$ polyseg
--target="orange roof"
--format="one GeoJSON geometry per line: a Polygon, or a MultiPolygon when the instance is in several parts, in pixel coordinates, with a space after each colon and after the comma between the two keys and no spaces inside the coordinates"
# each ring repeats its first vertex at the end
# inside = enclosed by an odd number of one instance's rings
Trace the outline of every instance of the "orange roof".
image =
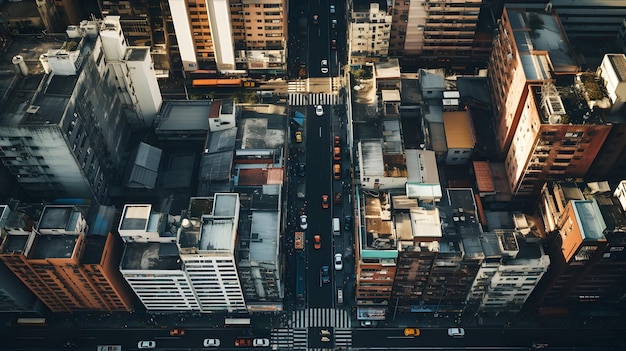
{"type": "Polygon", "coordinates": [[[443,112],[443,121],[448,149],[471,149],[475,145],[466,111],[449,111],[447,112],[443,112]]]}
{"type": "Polygon", "coordinates": [[[474,161],[473,164],[474,171],[479,193],[495,193],[495,188],[491,172],[488,161],[474,161]]]}

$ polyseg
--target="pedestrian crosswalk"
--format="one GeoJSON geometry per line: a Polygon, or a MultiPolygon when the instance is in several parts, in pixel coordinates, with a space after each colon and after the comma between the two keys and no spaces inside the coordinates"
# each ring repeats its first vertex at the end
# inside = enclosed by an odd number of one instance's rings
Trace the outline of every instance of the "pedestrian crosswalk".
{"type": "Polygon", "coordinates": [[[295,328],[321,327],[344,328],[351,328],[351,320],[347,311],[339,309],[323,308],[311,308],[309,309],[292,311],[292,326],[295,328]]]}
{"type": "Polygon", "coordinates": [[[289,93],[289,98],[288,103],[292,106],[319,105],[337,105],[341,104],[341,100],[340,96],[335,94],[319,93],[310,93],[306,94],[296,93],[289,93]]]}
{"type": "MultiPolygon", "coordinates": [[[[315,350],[308,348],[308,332],[306,328],[279,328],[271,330],[271,343],[273,346],[274,350],[315,350]]],[[[336,328],[333,330],[334,346],[334,350],[349,349],[352,345],[352,332],[350,329],[340,328],[336,328]]]]}
{"type": "Polygon", "coordinates": [[[302,80],[295,80],[297,81],[292,81],[288,82],[288,89],[287,89],[289,93],[296,92],[305,92],[306,90],[306,81],[302,80]]]}

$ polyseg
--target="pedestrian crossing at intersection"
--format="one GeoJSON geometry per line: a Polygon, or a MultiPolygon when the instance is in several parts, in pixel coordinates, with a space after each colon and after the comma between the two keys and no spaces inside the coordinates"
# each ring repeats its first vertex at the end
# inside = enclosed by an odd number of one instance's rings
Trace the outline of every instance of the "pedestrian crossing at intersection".
{"type": "Polygon", "coordinates": [[[289,93],[288,103],[292,106],[321,105],[337,105],[341,104],[341,100],[340,96],[335,94],[317,93],[307,93],[309,94],[301,93],[289,93]]]}
{"type": "Polygon", "coordinates": [[[347,311],[339,309],[319,308],[311,308],[309,309],[292,311],[292,326],[295,328],[321,327],[344,328],[351,328],[351,320],[347,311]]]}

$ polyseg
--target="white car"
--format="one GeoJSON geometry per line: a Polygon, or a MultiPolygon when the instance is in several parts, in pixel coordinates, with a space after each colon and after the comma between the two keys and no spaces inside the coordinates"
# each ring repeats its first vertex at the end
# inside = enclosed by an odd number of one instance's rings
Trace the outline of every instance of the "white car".
{"type": "Polygon", "coordinates": [[[270,344],[269,339],[265,338],[258,338],[253,340],[253,347],[268,347],[270,344]]]}
{"type": "Polygon", "coordinates": [[[220,339],[211,338],[209,339],[204,339],[203,344],[204,347],[219,347],[221,343],[220,344],[220,339]]]}
{"type": "Polygon", "coordinates": [[[324,111],[322,106],[321,105],[317,105],[315,109],[315,112],[317,116],[322,116],[324,115],[324,111]]]}
{"type": "Polygon", "coordinates": [[[307,216],[303,214],[303,215],[300,216],[300,226],[302,230],[306,230],[308,226],[307,220],[307,216]]]}
{"type": "Polygon", "coordinates": [[[325,74],[329,72],[328,65],[328,60],[326,59],[322,59],[320,63],[321,69],[321,73],[325,74]]]}
{"type": "Polygon", "coordinates": [[[139,341],[138,344],[138,349],[155,349],[156,347],[156,342],[154,341],[139,341]]]}
{"type": "Polygon", "coordinates": [[[340,253],[336,253],[338,254],[335,254],[334,264],[335,270],[340,271],[338,270],[342,270],[343,266],[342,258],[342,254],[340,253]]]}
{"type": "Polygon", "coordinates": [[[464,337],[465,333],[463,328],[449,328],[448,331],[448,335],[452,337],[464,337]]]}

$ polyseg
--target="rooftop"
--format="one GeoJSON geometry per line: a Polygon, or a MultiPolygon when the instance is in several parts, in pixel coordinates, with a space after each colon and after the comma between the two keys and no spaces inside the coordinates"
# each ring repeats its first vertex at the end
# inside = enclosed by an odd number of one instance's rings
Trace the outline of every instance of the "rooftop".
{"type": "Polygon", "coordinates": [[[62,235],[48,234],[46,235],[35,235],[35,239],[29,255],[29,259],[63,258],[71,258],[74,252],[80,236],[76,235],[62,235]]]}
{"type": "Polygon", "coordinates": [[[175,243],[126,243],[125,250],[120,267],[124,270],[181,270],[181,262],[178,253],[178,249],[175,243]]]}
{"type": "Polygon", "coordinates": [[[170,131],[175,130],[199,130],[208,131],[209,127],[208,121],[211,109],[212,102],[205,100],[194,100],[192,101],[175,100],[171,101],[164,101],[163,105],[159,114],[159,119],[157,125],[156,130],[170,131]]]}

